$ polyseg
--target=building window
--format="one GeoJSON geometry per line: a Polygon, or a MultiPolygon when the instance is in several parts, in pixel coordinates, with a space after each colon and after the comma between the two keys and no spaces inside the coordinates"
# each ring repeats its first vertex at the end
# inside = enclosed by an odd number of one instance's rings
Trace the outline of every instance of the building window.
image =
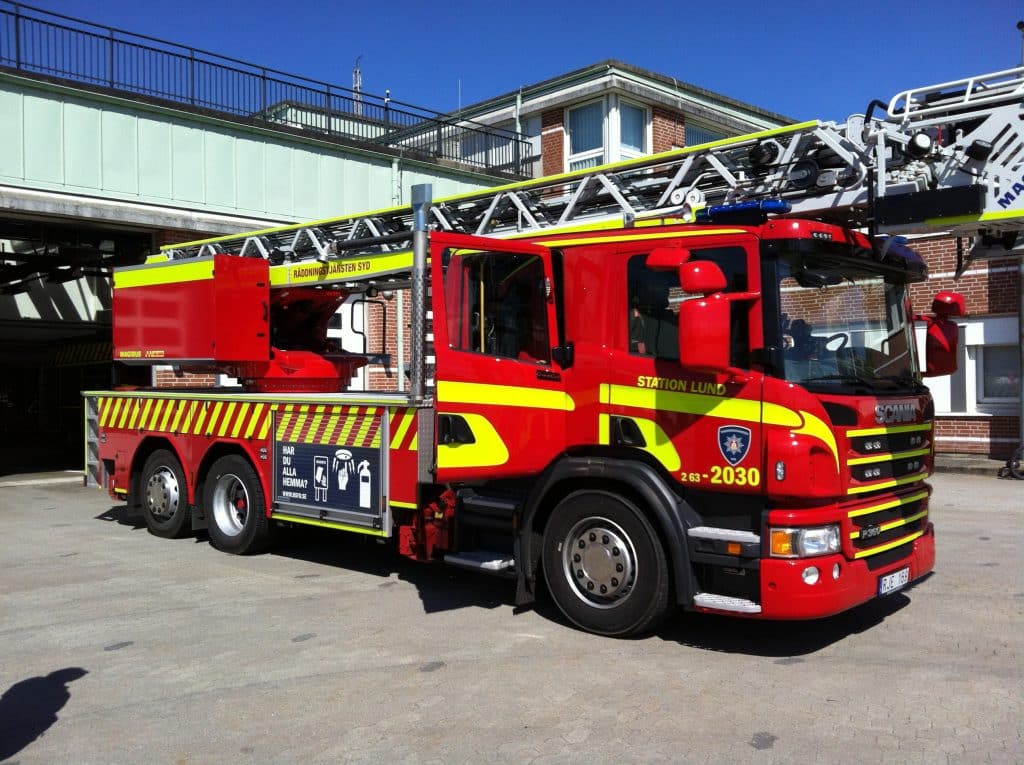
{"type": "Polygon", "coordinates": [[[685,144],[688,147],[720,140],[726,137],[724,133],[698,124],[692,124],[688,121],[685,127],[685,144]]]}
{"type": "Polygon", "coordinates": [[[1016,402],[1020,396],[1020,369],[1019,348],[1009,345],[993,345],[978,347],[978,401],[986,403],[1016,402]]]}
{"type": "Polygon", "coordinates": [[[619,106],[620,140],[620,153],[622,158],[631,158],[645,154],[647,150],[647,109],[620,101],[619,106]]]}
{"type": "Polygon", "coordinates": [[[568,110],[569,154],[567,162],[570,171],[594,167],[604,162],[604,116],[605,110],[604,101],[600,100],[568,110]]]}

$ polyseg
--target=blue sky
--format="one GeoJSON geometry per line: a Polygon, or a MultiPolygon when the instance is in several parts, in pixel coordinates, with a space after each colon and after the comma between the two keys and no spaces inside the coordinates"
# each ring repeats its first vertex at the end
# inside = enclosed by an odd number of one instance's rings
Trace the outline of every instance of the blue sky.
{"type": "Polygon", "coordinates": [[[394,98],[427,108],[449,111],[612,57],[798,119],[840,119],[863,110],[872,98],[887,100],[900,90],[1016,66],[1021,62],[1021,35],[1014,25],[1024,17],[1023,0],[951,0],[907,1],[777,0],[688,3],[636,2],[440,1],[338,2],[269,2],[265,0],[33,0],[38,7],[220,53],[292,73],[348,86],[356,57],[360,55],[364,92],[380,94],[389,87],[394,98]]]}

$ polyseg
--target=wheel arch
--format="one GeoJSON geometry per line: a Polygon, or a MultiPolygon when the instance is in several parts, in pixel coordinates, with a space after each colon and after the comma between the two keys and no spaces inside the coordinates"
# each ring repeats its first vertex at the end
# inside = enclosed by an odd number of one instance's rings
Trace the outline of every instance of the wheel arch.
{"type": "Polygon", "coordinates": [[[617,457],[574,456],[561,459],[548,468],[529,494],[520,517],[515,541],[517,566],[516,604],[521,606],[533,602],[537,588],[541,542],[546,524],[558,503],[574,492],[585,489],[611,492],[626,497],[642,511],[658,533],[659,540],[669,560],[670,572],[677,602],[686,602],[692,597],[693,577],[686,542],[686,529],[698,524],[696,512],[673,489],[654,467],[643,461],[617,457]]]}
{"type": "MultiPolygon", "coordinates": [[[[212,444],[203,455],[196,472],[196,496],[198,504],[202,496],[203,487],[213,464],[222,457],[234,455],[242,457],[252,466],[261,484],[265,497],[270,498],[270,487],[266,485],[266,477],[260,469],[257,461],[250,452],[238,443],[223,441],[217,441],[212,444]]],[[[268,498],[268,511],[270,503],[268,498]]]]}

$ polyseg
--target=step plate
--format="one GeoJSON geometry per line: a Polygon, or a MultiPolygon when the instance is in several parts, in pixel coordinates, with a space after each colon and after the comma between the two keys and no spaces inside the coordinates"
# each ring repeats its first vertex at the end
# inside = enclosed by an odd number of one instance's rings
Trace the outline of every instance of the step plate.
{"type": "Polygon", "coordinates": [[[729,596],[706,593],[698,593],[694,598],[694,605],[699,607],[744,614],[761,614],[761,606],[749,600],[729,596]]]}

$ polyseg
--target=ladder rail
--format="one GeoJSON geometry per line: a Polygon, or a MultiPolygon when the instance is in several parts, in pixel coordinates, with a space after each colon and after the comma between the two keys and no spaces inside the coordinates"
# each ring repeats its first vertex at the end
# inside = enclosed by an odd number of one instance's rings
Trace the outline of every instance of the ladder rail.
{"type": "MultiPolygon", "coordinates": [[[[434,229],[499,237],[551,232],[618,219],[628,226],[636,219],[664,218],[687,223],[701,206],[774,198],[790,201],[794,213],[858,229],[871,221],[870,199],[975,184],[984,186],[989,196],[975,218],[956,222],[956,232],[980,231],[987,217],[1014,202],[1009,212],[998,215],[1000,227],[1019,226],[1024,218],[1024,195],[1006,194],[1021,178],[1024,135],[1019,114],[1024,104],[1024,67],[904,91],[890,100],[888,117],[867,122],[857,114],[844,123],[810,121],[625,161],[453,196],[435,201],[428,214],[434,229]],[[921,156],[914,155],[911,138],[932,124],[947,128],[943,139],[921,156]],[[991,159],[978,153],[979,142],[995,144],[991,159]],[[867,192],[873,176],[873,195],[867,192]]],[[[324,265],[335,258],[400,252],[412,246],[413,208],[404,206],[163,248],[165,258],[176,259],[223,251],[267,258],[278,263],[314,260],[324,265]]]]}

